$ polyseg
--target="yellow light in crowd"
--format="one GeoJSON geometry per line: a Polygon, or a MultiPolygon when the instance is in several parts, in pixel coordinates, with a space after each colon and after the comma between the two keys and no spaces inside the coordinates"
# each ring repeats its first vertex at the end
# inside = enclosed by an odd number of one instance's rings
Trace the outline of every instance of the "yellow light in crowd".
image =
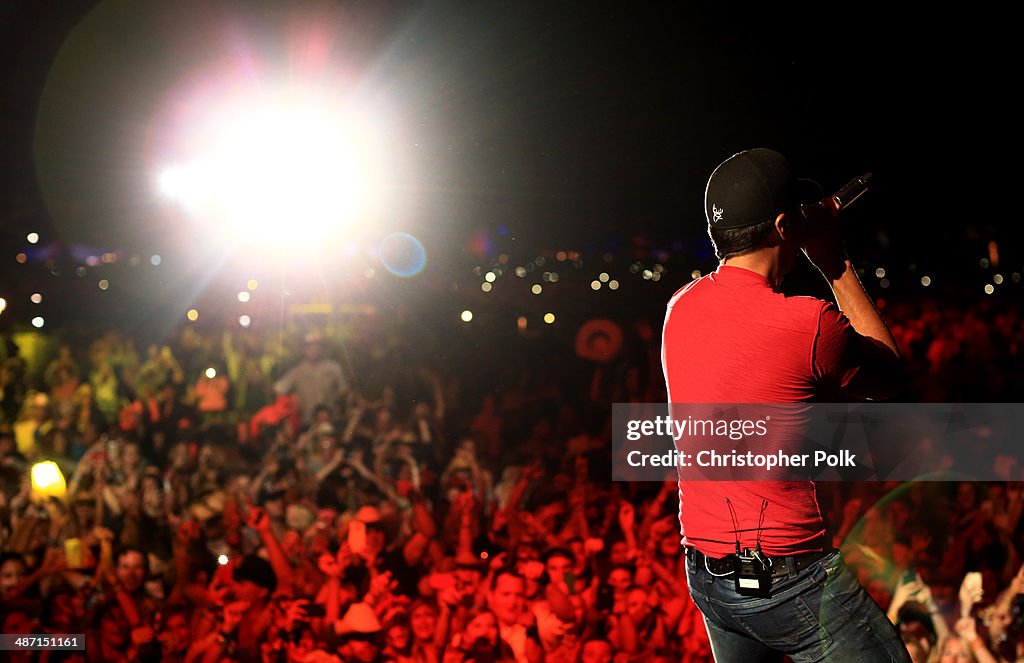
{"type": "Polygon", "coordinates": [[[549,324],[553,324],[554,323],[556,318],[554,314],[549,312],[544,315],[544,319],[545,323],[549,324]]]}
{"type": "Polygon", "coordinates": [[[212,379],[216,377],[217,373],[215,368],[211,367],[210,367],[205,370],[205,375],[208,379],[212,379]]]}
{"type": "Polygon", "coordinates": [[[250,295],[248,291],[240,291],[237,296],[238,301],[244,303],[248,302],[250,299],[250,295]]]}
{"type": "Polygon", "coordinates": [[[532,286],[531,290],[532,294],[537,295],[541,294],[541,293],[543,289],[541,285],[537,284],[536,284],[532,286]]]}
{"type": "Polygon", "coordinates": [[[481,286],[482,291],[486,293],[491,292],[492,288],[492,284],[487,282],[483,283],[481,286]]]}
{"type": "Polygon", "coordinates": [[[255,279],[250,279],[247,283],[247,288],[250,290],[256,290],[258,286],[258,281],[255,279]]]}
{"type": "Polygon", "coordinates": [[[39,240],[39,234],[35,232],[31,232],[26,236],[26,240],[31,244],[36,244],[39,240]]]}
{"type": "Polygon", "coordinates": [[[242,314],[239,318],[239,323],[241,327],[248,328],[251,324],[251,320],[250,316],[242,314]]]}
{"type": "Polygon", "coordinates": [[[989,295],[993,294],[994,292],[994,286],[991,284],[986,284],[984,287],[984,292],[989,295]]]}
{"type": "Polygon", "coordinates": [[[44,326],[45,322],[44,318],[40,316],[32,318],[31,323],[35,328],[41,328],[44,326]]]}
{"type": "Polygon", "coordinates": [[[7,302],[5,298],[0,298],[0,313],[1,313],[5,310],[7,306],[7,302]]]}
{"type": "Polygon", "coordinates": [[[198,319],[199,315],[198,311],[195,309],[190,309],[186,315],[187,319],[191,321],[195,321],[198,319]]]}
{"type": "Polygon", "coordinates": [[[613,279],[609,282],[608,287],[612,290],[617,290],[619,287],[619,283],[618,281],[613,279]]]}
{"type": "Polygon", "coordinates": [[[926,275],[921,278],[921,282],[922,286],[928,287],[931,283],[931,279],[930,277],[926,275]]]}
{"type": "Polygon", "coordinates": [[[30,297],[30,301],[35,304],[38,304],[42,302],[42,295],[39,293],[33,293],[30,297]]]}
{"type": "Polygon", "coordinates": [[[461,320],[466,323],[472,321],[473,317],[473,313],[469,310],[464,310],[461,314],[461,320]]]}
{"type": "Polygon", "coordinates": [[[67,488],[65,479],[58,466],[52,461],[44,461],[31,466],[31,482],[33,490],[38,496],[64,498],[67,488]]]}
{"type": "Polygon", "coordinates": [[[100,290],[106,291],[109,287],[109,282],[107,279],[103,279],[98,282],[98,286],[100,290]]]}
{"type": "Polygon", "coordinates": [[[601,282],[597,280],[595,280],[591,282],[591,288],[596,291],[600,289],[601,287],[601,282]]]}
{"type": "Polygon", "coordinates": [[[603,283],[607,283],[609,281],[610,277],[608,273],[604,272],[603,272],[599,275],[598,280],[603,283]]]}

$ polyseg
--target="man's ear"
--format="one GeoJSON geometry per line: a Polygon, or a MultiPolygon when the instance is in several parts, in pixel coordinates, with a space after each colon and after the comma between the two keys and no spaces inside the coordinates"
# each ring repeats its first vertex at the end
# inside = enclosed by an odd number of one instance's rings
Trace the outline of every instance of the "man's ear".
{"type": "Polygon", "coordinates": [[[795,235],[796,230],[793,223],[791,221],[790,216],[783,212],[778,215],[774,224],[776,230],[782,239],[789,239],[795,235]]]}

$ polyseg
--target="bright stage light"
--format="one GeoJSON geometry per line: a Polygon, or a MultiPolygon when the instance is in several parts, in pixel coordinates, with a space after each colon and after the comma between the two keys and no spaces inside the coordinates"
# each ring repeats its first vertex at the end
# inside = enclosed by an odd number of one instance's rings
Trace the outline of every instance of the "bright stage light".
{"type": "Polygon", "coordinates": [[[274,247],[318,244],[329,236],[351,227],[358,217],[371,212],[382,169],[375,128],[327,94],[290,90],[276,95],[264,89],[250,99],[240,98],[218,107],[213,107],[188,135],[185,145],[200,146],[161,169],[156,178],[157,189],[207,228],[224,229],[226,241],[262,242],[274,247]]]}

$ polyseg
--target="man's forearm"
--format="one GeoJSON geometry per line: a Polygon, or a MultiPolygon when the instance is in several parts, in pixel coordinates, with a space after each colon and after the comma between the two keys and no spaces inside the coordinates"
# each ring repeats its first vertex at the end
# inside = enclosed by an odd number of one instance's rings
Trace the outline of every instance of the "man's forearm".
{"type": "Polygon", "coordinates": [[[840,310],[845,314],[854,330],[859,334],[879,344],[891,352],[894,359],[899,359],[901,354],[895,340],[871,299],[865,291],[851,262],[847,258],[844,262],[844,267],[838,276],[828,278],[840,310]]]}

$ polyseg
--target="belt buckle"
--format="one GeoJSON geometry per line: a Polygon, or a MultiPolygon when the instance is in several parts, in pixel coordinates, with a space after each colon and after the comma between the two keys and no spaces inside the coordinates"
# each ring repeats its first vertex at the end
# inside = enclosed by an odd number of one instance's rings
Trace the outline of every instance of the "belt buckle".
{"type": "Polygon", "coordinates": [[[790,567],[786,557],[779,557],[775,558],[772,558],[772,565],[773,577],[777,577],[781,578],[788,577],[790,573],[790,567]]]}

